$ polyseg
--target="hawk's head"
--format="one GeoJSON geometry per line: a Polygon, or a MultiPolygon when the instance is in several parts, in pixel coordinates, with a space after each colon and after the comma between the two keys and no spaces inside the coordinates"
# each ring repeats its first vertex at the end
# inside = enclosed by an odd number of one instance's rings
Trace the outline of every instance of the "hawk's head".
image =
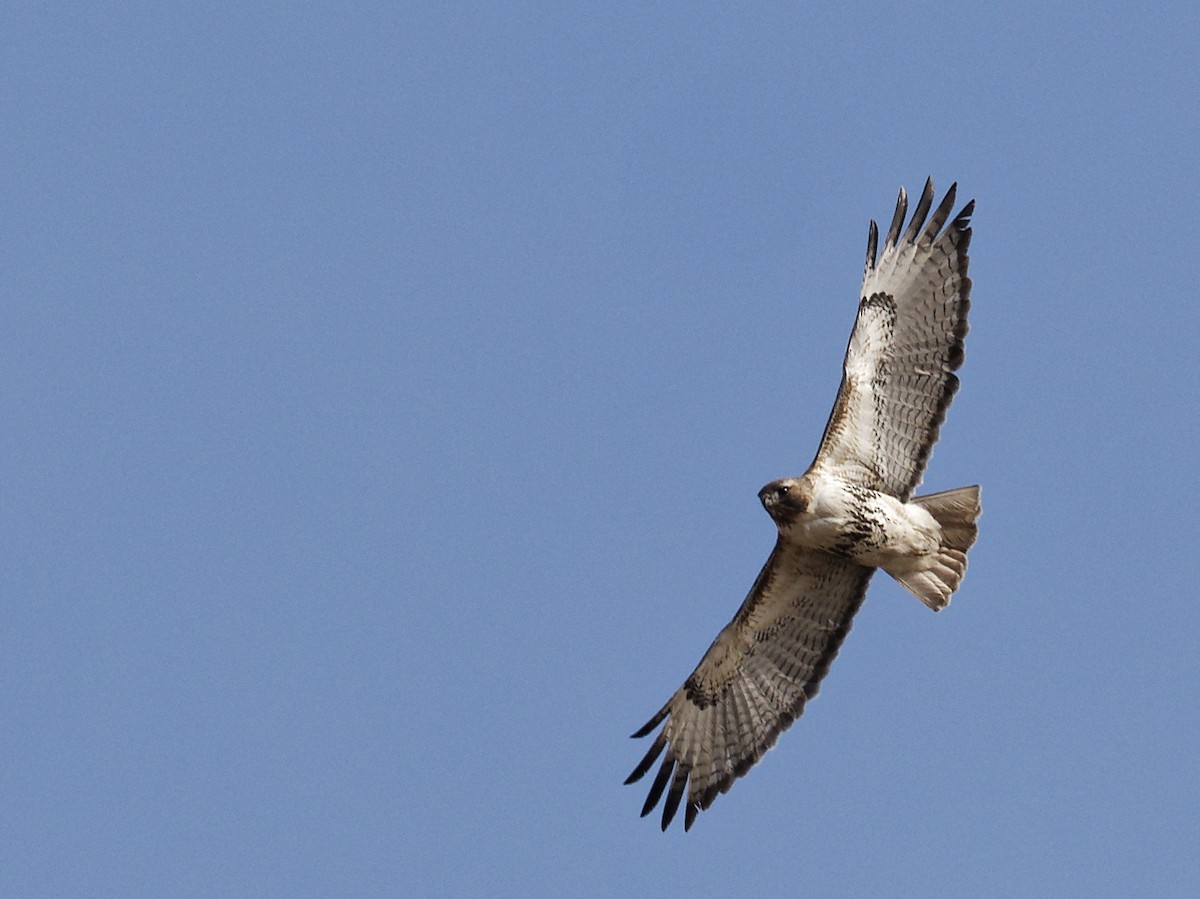
{"type": "Polygon", "coordinates": [[[784,527],[792,523],[808,509],[811,496],[808,485],[803,478],[786,478],[771,482],[759,491],[759,498],[767,512],[780,527],[784,527]]]}

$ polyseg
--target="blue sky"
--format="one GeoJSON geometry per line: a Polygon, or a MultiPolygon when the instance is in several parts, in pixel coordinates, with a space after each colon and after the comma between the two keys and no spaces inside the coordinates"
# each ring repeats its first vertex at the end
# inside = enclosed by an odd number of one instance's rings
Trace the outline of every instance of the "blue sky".
{"type": "Polygon", "coordinates": [[[0,635],[0,781],[4,895],[895,895],[1191,895],[1200,890],[1200,744],[1196,526],[1200,207],[1200,19],[1191,4],[866,4],[836,11],[796,4],[516,4],[14,5],[0,15],[5,325],[0,334],[6,601],[0,635]],[[855,306],[869,219],[889,217],[899,185],[918,191],[926,175],[975,199],[972,326],[960,390],[925,481],[928,490],[982,483],[985,509],[969,575],[949,610],[937,616],[879,577],[818,699],[757,768],[683,834],[637,818],[645,791],[620,785],[645,748],[627,738],[674,691],[742,600],[775,537],[756,490],[808,465],[829,411],[855,306]]]}

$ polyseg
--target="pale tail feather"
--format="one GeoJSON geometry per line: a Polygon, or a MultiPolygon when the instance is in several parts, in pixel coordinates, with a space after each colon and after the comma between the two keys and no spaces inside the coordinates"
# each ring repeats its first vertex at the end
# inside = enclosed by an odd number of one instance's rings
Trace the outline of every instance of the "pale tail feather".
{"type": "Polygon", "coordinates": [[[977,538],[977,520],[981,512],[980,489],[977,485],[914,498],[910,502],[926,509],[942,527],[942,545],[936,553],[925,559],[921,570],[892,573],[895,578],[932,610],[939,611],[949,603],[951,596],[959,586],[967,568],[967,551],[977,538]]]}

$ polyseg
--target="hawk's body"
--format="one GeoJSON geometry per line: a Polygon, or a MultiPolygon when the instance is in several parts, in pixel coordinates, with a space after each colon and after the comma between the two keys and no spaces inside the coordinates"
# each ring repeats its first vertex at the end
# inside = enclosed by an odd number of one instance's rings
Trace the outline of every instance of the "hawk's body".
{"type": "Polygon", "coordinates": [[[885,569],[934,611],[944,607],[962,579],[980,510],[978,486],[913,498],[946,410],[957,388],[971,283],[967,275],[972,202],[942,231],[955,199],[953,185],[926,225],[933,198],[933,184],[928,181],[911,221],[901,236],[908,201],[902,189],[881,256],[877,259],[878,231],[872,221],[859,312],[846,354],[842,384],[816,457],[805,476],[771,482],[758,495],[779,529],[776,546],[738,613],[718,636],[686,683],[634,737],[646,736],[662,722],[666,724],[626,783],[642,778],[661,754],[666,753],[642,812],[647,815],[666,792],[662,823],[665,830],[687,793],[685,827],[760,758],[815,694],[852,623],[876,567],[885,569]]]}

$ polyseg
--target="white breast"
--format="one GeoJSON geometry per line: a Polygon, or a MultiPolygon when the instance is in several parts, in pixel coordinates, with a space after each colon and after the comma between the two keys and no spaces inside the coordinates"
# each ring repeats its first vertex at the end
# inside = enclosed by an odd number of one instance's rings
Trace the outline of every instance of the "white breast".
{"type": "Polygon", "coordinates": [[[864,565],[882,566],[899,557],[922,556],[934,551],[939,543],[940,527],[930,514],[921,507],[901,502],[893,496],[869,490],[835,477],[826,476],[811,479],[811,498],[808,510],[789,526],[786,538],[800,545],[819,550],[847,553],[864,565]]]}

